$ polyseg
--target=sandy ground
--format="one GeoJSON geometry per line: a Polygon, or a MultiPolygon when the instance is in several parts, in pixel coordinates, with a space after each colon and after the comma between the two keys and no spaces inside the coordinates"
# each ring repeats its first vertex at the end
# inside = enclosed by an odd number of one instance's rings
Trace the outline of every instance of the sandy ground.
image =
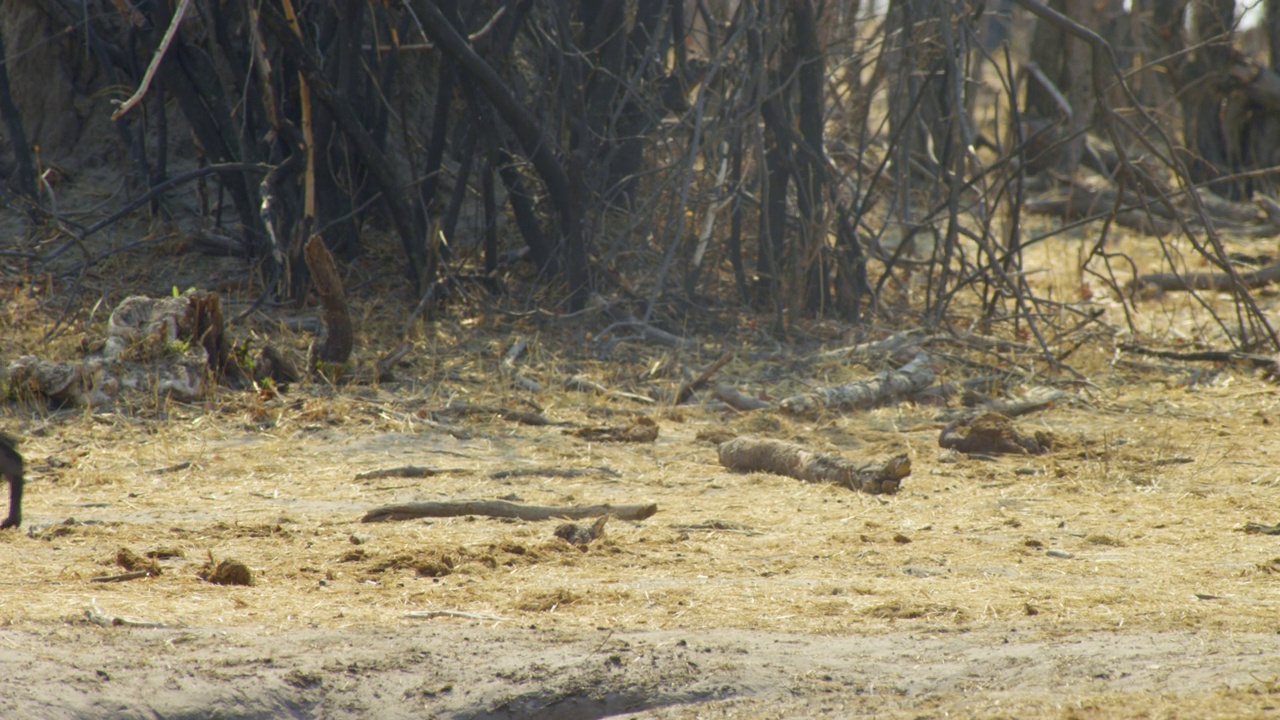
{"type": "Polygon", "coordinates": [[[494,626],[453,619],[389,628],[268,632],[248,628],[124,629],[66,627],[0,632],[0,688],[8,717],[45,718],[536,718],[855,717],[1087,717],[1100,715],[1099,705],[1129,698],[1124,714],[1131,717],[1265,717],[1276,713],[1276,699],[1258,679],[1259,665],[1274,664],[1276,636],[1255,634],[1216,638],[1199,633],[1086,633],[1056,640],[1026,637],[1014,628],[959,632],[898,632],[868,636],[851,633],[828,637],[757,631],[563,631],[494,626]]]}

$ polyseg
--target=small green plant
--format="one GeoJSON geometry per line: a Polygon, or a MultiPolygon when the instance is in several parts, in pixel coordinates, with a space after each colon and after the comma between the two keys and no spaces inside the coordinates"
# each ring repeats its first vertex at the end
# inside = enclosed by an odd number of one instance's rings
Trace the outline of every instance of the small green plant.
{"type": "Polygon", "coordinates": [[[326,382],[333,383],[337,382],[352,369],[351,363],[336,363],[319,359],[314,360],[313,372],[323,378],[326,382]]]}
{"type": "Polygon", "coordinates": [[[237,364],[252,377],[256,368],[256,361],[250,353],[249,339],[245,338],[233,346],[232,350],[232,354],[237,364]]]}

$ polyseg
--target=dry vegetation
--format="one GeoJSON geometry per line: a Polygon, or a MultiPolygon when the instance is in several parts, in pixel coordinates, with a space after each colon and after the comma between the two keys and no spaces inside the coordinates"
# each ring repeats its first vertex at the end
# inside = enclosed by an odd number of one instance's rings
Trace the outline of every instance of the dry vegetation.
{"type": "MultiPolygon", "coordinates": [[[[1094,655],[1060,667],[1066,686],[1024,678],[1031,665],[975,666],[972,684],[879,685],[860,676],[861,689],[827,697],[820,681],[798,674],[788,687],[808,713],[824,711],[814,698],[840,697],[843,708],[905,716],[984,715],[1071,717],[1259,716],[1275,711],[1275,664],[1265,655],[1249,671],[1215,662],[1213,647],[1280,632],[1280,549],[1274,536],[1244,532],[1247,522],[1274,524],[1280,493],[1280,391],[1247,366],[1197,366],[1139,358],[1115,351],[1118,304],[1060,264],[1036,279],[1044,295],[1091,299],[1107,312],[1068,361],[1080,377],[1045,371],[1032,354],[983,352],[941,340],[934,349],[939,381],[961,379],[983,368],[1023,368],[1026,385],[1050,383],[1068,391],[1068,398],[1019,422],[1023,429],[1052,431],[1056,446],[1048,455],[972,458],[938,449],[942,407],[908,403],[857,413],[794,418],[774,410],[736,413],[705,398],[677,408],[562,389],[573,374],[631,393],[675,388],[730,347],[738,353],[717,375],[749,394],[778,400],[817,384],[854,381],[885,366],[813,359],[809,351],[856,341],[855,329],[819,322],[797,323],[790,344],[778,351],[745,318],[722,317],[687,332],[724,341],[689,354],[628,342],[602,360],[596,324],[544,316],[511,317],[473,305],[415,329],[413,355],[396,370],[400,380],[378,386],[299,384],[280,394],[222,390],[199,405],[136,397],[125,407],[52,411],[33,401],[3,405],[3,427],[22,436],[29,472],[25,532],[0,535],[0,637],[54,640],[65,625],[96,637],[129,632],[249,631],[268,647],[299,631],[343,632],[376,640],[385,629],[447,623],[498,636],[551,629],[565,638],[606,633],[683,632],[747,643],[755,631],[865,640],[868,651],[931,638],[943,643],[939,652],[972,653],[1007,642],[1042,643],[1051,658],[1074,642],[1098,644],[1094,655]],[[909,453],[914,468],[897,495],[876,496],[769,475],[729,473],[718,465],[712,441],[726,432],[791,441],[858,460],[909,453]],[[390,502],[501,498],[539,505],[658,503],[658,514],[642,522],[615,521],[585,551],[552,535],[557,524],[468,517],[361,524],[365,511],[390,502]],[[651,444],[588,442],[565,432],[576,427],[624,422],[638,415],[656,420],[660,436],[651,444]],[[1182,675],[1108,676],[1131,648],[1170,642],[1164,661],[1182,675]],[[530,340],[520,371],[546,388],[536,395],[507,386],[498,366],[516,336],[530,340]],[[537,411],[558,425],[523,425],[493,413],[447,411],[461,403],[537,411]],[[160,574],[121,582],[93,581],[125,572],[117,558],[125,551],[157,560],[160,574]],[[200,577],[227,558],[247,565],[252,585],[215,585],[200,577]],[[432,477],[356,479],[359,472],[404,465],[430,466],[432,477]],[[156,630],[93,627],[85,615],[165,626],[156,630]],[[501,473],[535,468],[586,470],[573,477],[501,473]]],[[[0,356],[73,354],[82,332],[91,340],[106,316],[87,307],[67,315],[36,279],[5,271],[0,356]],[[60,319],[72,332],[41,338],[60,319]]],[[[368,362],[393,345],[405,311],[394,301],[356,290],[357,354],[368,362]]],[[[1163,340],[1215,338],[1188,301],[1171,296],[1136,300],[1137,321],[1163,340]]],[[[763,717],[775,712],[767,702],[728,697],[652,710],[660,716],[763,717]]],[[[304,350],[308,338],[285,330],[282,311],[235,332],[304,350]]],[[[180,277],[189,259],[176,244],[170,266],[152,268],[150,277],[180,277]]],[[[1043,258],[1071,256],[1072,239],[1047,242],[1043,258]]],[[[351,285],[380,261],[375,252],[352,270],[351,285]]],[[[1140,258],[1143,240],[1131,239],[1125,249],[1140,258]]],[[[102,286],[112,304],[121,292],[102,286]]]]}

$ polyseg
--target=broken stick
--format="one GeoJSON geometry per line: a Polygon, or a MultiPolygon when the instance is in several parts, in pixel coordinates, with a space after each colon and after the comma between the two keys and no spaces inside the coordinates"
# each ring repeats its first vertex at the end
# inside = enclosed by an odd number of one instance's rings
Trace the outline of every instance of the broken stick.
{"type": "Polygon", "coordinates": [[[479,500],[475,501],[423,502],[384,506],[371,510],[362,518],[361,523],[404,520],[428,517],[452,517],[473,515],[539,521],[555,518],[576,519],[598,517],[611,514],[622,520],[644,520],[657,512],[656,504],[631,505],[553,506],[527,506],[500,500],[479,500]]]}
{"type": "Polygon", "coordinates": [[[712,376],[733,358],[733,353],[726,352],[695,379],[682,385],[677,392],[673,404],[679,405],[688,401],[692,395],[705,387],[712,376]]]}
{"type": "MultiPolygon", "coordinates": [[[[1155,273],[1138,276],[1131,282],[1138,287],[1148,286],[1163,291],[1209,290],[1214,291],[1228,291],[1235,285],[1234,275],[1223,272],[1190,272],[1182,273],[1155,273]]],[[[1280,281],[1280,264],[1272,264],[1257,270],[1233,273],[1244,288],[1256,288],[1280,281]]]]}
{"type": "Polygon", "coordinates": [[[721,464],[728,469],[743,472],[767,472],[786,476],[809,482],[830,482],[840,484],[853,490],[876,494],[892,494],[897,492],[903,478],[910,474],[912,460],[905,454],[880,462],[857,464],[835,455],[816,452],[798,445],[775,440],[740,437],[721,444],[718,451],[721,464]]]}

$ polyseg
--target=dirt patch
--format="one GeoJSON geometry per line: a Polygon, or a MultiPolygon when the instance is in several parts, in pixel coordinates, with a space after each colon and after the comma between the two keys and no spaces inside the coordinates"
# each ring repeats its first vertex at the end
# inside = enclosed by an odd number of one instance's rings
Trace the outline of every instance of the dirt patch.
{"type": "Polygon", "coordinates": [[[571,633],[443,619],[399,628],[299,629],[266,634],[242,628],[151,629],[56,627],[40,632],[0,630],[0,684],[8,711],[22,717],[61,718],[219,717],[233,719],[296,717],[355,718],[583,719],[639,714],[650,718],[811,717],[821,714],[875,712],[878,717],[1000,716],[1094,717],[1104,708],[1124,712],[1229,717],[1257,716],[1280,701],[1275,684],[1258,675],[1259,661],[1274,649],[1274,635],[1242,635],[1208,646],[1200,633],[1084,633],[1068,638],[1044,638],[1010,626],[967,632],[896,632],[866,636],[853,633],[826,637],[762,631],[586,631],[571,633]]]}

